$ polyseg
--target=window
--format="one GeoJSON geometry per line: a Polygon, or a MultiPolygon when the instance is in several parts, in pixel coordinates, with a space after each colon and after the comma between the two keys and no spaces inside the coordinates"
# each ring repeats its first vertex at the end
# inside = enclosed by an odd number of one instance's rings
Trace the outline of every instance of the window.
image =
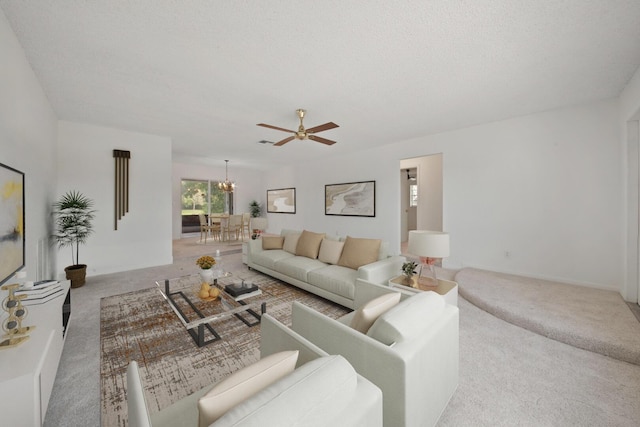
{"type": "Polygon", "coordinates": [[[417,207],[418,203],[418,185],[416,184],[410,184],[409,187],[409,206],[412,207],[417,207]]]}
{"type": "Polygon", "coordinates": [[[221,213],[228,212],[232,213],[227,204],[228,203],[232,204],[232,197],[228,201],[224,192],[219,189],[217,181],[197,180],[181,180],[181,215],[199,214],[203,213],[208,215],[212,213],[221,213]]]}

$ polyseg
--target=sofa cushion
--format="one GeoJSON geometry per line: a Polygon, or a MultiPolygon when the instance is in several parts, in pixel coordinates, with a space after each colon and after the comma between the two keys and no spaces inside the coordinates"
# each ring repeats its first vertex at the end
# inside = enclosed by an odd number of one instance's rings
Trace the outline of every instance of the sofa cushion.
{"type": "Polygon", "coordinates": [[[356,310],[351,322],[350,326],[354,329],[366,334],[378,317],[399,303],[401,295],[399,292],[392,292],[380,296],[371,300],[356,310]]]}
{"type": "Polygon", "coordinates": [[[367,335],[374,339],[387,345],[411,339],[416,336],[424,332],[435,319],[442,313],[446,306],[444,298],[440,295],[431,291],[417,293],[396,305],[378,318],[367,332],[367,335]]]}
{"type": "Polygon", "coordinates": [[[262,250],[282,249],[284,242],[284,236],[261,236],[262,244],[262,250]]]}
{"type": "Polygon", "coordinates": [[[199,427],[207,427],[230,409],[278,380],[294,371],[299,351],[284,351],[266,357],[253,364],[243,368],[237,371],[217,384],[206,394],[198,400],[199,422],[199,427]]]}
{"type": "Polygon", "coordinates": [[[274,270],[276,262],[288,258],[294,257],[294,255],[290,253],[280,249],[274,249],[272,250],[265,250],[255,253],[251,253],[251,261],[255,264],[274,270]]]}
{"type": "Polygon", "coordinates": [[[289,233],[284,235],[284,241],[283,248],[285,251],[290,253],[294,255],[296,254],[296,249],[299,238],[301,234],[299,233],[289,233]]]}
{"type": "Polygon", "coordinates": [[[339,260],[338,265],[350,268],[357,270],[360,266],[372,263],[378,260],[380,246],[382,241],[378,239],[373,239],[355,238],[347,236],[341,256],[339,260]]]}
{"type": "Polygon", "coordinates": [[[313,259],[318,258],[319,249],[323,239],[325,235],[324,233],[316,233],[305,230],[304,229],[298,240],[296,247],[296,255],[301,256],[307,257],[313,259]]]}
{"type": "Polygon", "coordinates": [[[344,242],[329,239],[325,237],[322,241],[319,251],[318,258],[319,260],[328,264],[337,264],[340,258],[344,246],[344,242]]]}
{"type": "Polygon", "coordinates": [[[305,257],[294,256],[292,257],[285,258],[275,263],[274,268],[277,271],[290,277],[304,282],[308,282],[308,273],[326,266],[327,265],[318,260],[305,257]]]}
{"type": "Polygon", "coordinates": [[[353,300],[355,297],[355,283],[358,275],[357,271],[349,268],[336,265],[329,265],[322,268],[310,271],[307,274],[308,283],[332,293],[353,300]]]}
{"type": "Polygon", "coordinates": [[[353,411],[358,409],[343,407],[347,403],[353,401],[354,395],[358,390],[358,377],[356,372],[343,356],[333,355],[318,358],[306,363],[284,378],[258,393],[251,398],[233,408],[220,418],[219,423],[226,426],[234,425],[281,425],[294,426],[321,425],[328,415],[335,415],[337,411],[353,411]]]}

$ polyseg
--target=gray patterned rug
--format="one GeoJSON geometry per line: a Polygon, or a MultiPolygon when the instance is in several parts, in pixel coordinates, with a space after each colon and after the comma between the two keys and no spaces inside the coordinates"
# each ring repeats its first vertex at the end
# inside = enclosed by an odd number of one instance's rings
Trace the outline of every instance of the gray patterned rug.
{"type": "MultiPolygon", "coordinates": [[[[260,326],[249,327],[234,317],[214,323],[214,328],[221,334],[221,340],[199,349],[156,287],[101,299],[101,326],[100,330],[101,346],[101,420],[103,426],[126,426],[126,369],[129,362],[134,359],[139,363],[149,411],[153,413],[194,392],[217,382],[231,373],[259,359],[260,326]]],[[[345,314],[350,310],[302,290],[256,272],[243,272],[242,278],[258,285],[263,292],[262,298],[267,302],[267,312],[286,325],[290,325],[291,305],[295,299],[335,319],[345,314]]],[[[219,280],[224,285],[238,280],[232,277],[219,280]]]]}

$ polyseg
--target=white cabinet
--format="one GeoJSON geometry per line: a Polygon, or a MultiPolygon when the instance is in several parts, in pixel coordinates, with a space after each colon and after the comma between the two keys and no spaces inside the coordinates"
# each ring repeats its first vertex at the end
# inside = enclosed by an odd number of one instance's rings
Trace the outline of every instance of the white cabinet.
{"type": "Polygon", "coordinates": [[[63,291],[61,295],[43,304],[28,306],[28,313],[23,322],[22,326],[35,326],[28,340],[16,347],[0,350],[0,410],[1,424],[9,426],[41,426],[44,420],[56,375],[64,343],[63,326],[63,317],[65,325],[69,317],[69,307],[64,302],[70,290],[70,281],[61,281],[63,291]],[[63,310],[68,314],[63,316],[63,310]]]}

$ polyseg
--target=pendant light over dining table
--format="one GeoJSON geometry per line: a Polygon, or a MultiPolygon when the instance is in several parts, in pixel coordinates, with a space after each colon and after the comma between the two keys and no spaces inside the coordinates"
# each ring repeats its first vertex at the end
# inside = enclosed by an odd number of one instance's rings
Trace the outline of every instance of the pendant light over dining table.
{"type": "Polygon", "coordinates": [[[225,160],[226,164],[225,168],[226,170],[225,181],[223,182],[219,182],[218,185],[221,190],[228,193],[233,193],[233,192],[235,188],[235,183],[228,180],[228,164],[229,160],[225,160]]]}

